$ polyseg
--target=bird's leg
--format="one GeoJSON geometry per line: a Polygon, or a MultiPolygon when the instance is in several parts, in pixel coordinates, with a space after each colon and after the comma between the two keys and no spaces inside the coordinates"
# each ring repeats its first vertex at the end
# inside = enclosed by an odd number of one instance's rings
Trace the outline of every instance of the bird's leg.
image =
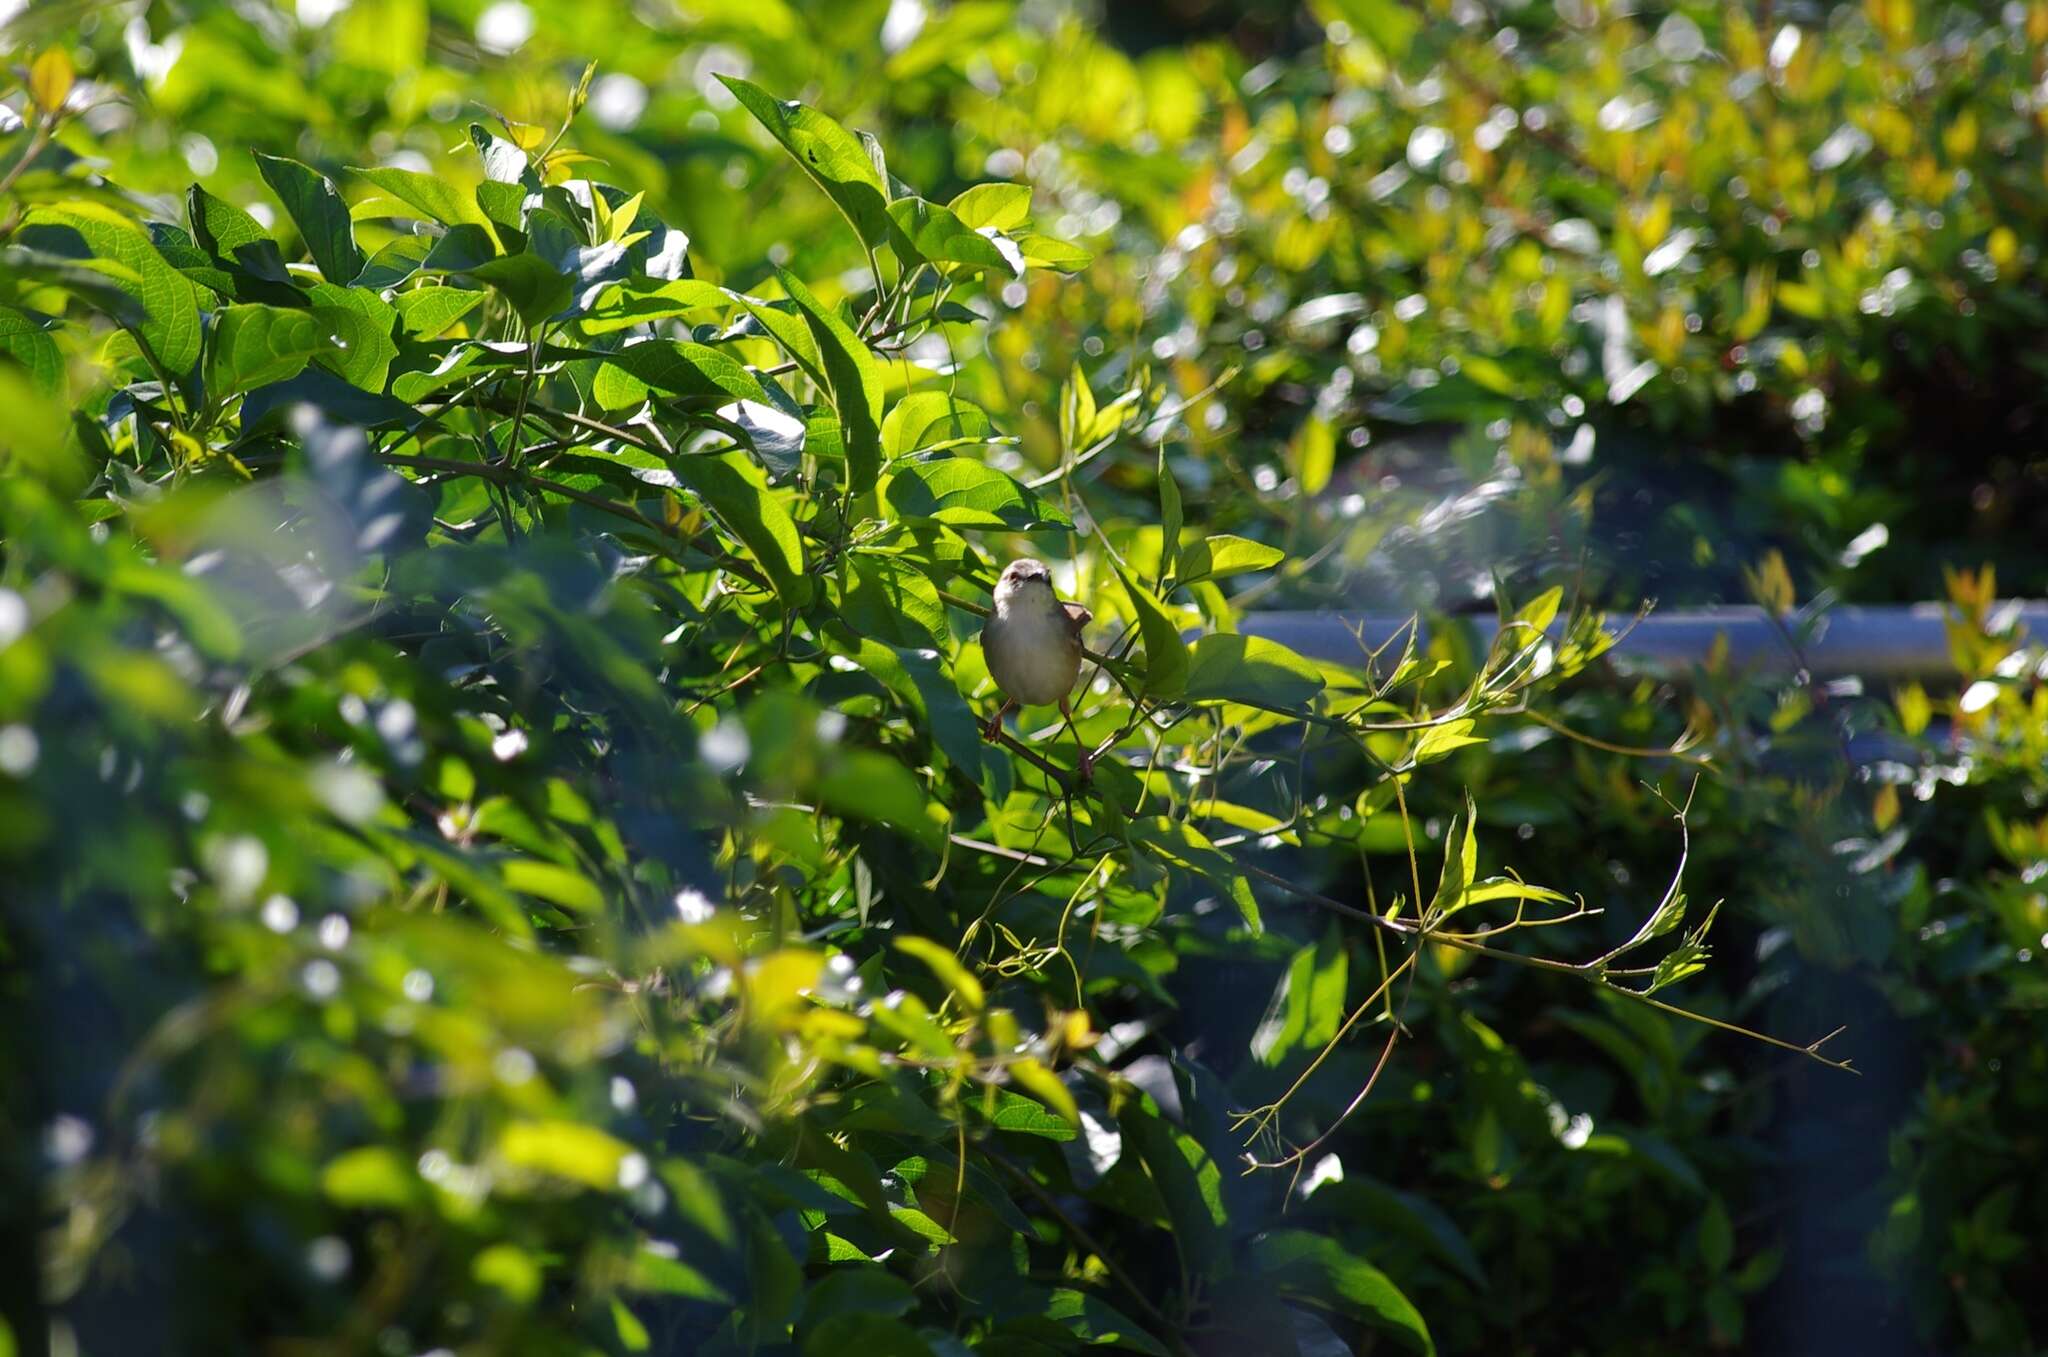
{"type": "Polygon", "coordinates": [[[1085,785],[1092,780],[1093,755],[1082,739],[1074,722],[1068,698],[1062,697],[1059,704],[1066,726],[1073,735],[1077,746],[1078,756],[1078,780],[1085,785]]]}
{"type": "Polygon", "coordinates": [[[1002,732],[1004,718],[1014,705],[1014,701],[1006,697],[985,726],[984,735],[989,742],[998,741],[1002,732]]]}

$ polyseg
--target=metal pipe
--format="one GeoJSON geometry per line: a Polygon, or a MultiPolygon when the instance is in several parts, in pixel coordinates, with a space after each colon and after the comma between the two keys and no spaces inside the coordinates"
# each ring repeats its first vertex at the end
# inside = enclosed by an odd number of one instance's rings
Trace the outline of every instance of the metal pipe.
{"type": "MultiPolygon", "coordinates": [[[[1946,604],[1920,603],[1907,605],[1833,607],[1811,619],[1795,616],[1776,622],[1759,607],[1743,606],[1654,612],[1635,626],[1609,655],[1625,670],[1678,677],[1705,661],[1718,637],[1726,636],[1729,663],[1735,668],[1789,674],[1803,668],[1816,678],[1857,676],[1870,681],[1956,678],[1948,641],[1946,604]]],[[[1274,640],[1313,660],[1357,664],[1363,651],[1383,645],[1409,623],[1409,617],[1374,613],[1269,611],[1249,613],[1240,623],[1243,633],[1274,640]]],[[[2034,637],[2048,636],[2048,601],[2011,600],[1994,605],[1994,620],[2020,623],[2034,637]]],[[[1490,644],[1499,626],[1492,615],[1457,615],[1450,619],[1471,628],[1481,646],[1490,644]]],[[[1430,623],[1419,623],[1426,641],[1430,623]]],[[[1562,623],[1555,623],[1550,634],[1561,634],[1562,623]]]]}

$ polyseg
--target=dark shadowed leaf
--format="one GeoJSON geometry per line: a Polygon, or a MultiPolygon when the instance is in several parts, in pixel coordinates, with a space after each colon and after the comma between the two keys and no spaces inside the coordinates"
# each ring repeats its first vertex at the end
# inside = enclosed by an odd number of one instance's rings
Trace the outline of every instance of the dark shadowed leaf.
{"type": "Polygon", "coordinates": [[[1435,1352],[1434,1342],[1420,1313],[1386,1275],[1330,1238],[1298,1229],[1271,1231],[1253,1241],[1252,1253],[1259,1266],[1288,1293],[1342,1309],[1388,1332],[1404,1344],[1428,1357],[1435,1352]]]}
{"type": "Polygon", "coordinates": [[[348,208],[331,181],[296,160],[255,152],[254,156],[259,172],[291,218],[322,276],[332,283],[348,286],[364,271],[365,259],[356,243],[348,208]]]}

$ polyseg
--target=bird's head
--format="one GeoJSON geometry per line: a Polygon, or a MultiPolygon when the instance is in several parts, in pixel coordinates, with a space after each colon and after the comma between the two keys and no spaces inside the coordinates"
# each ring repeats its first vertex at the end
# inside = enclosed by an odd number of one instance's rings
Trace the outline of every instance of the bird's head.
{"type": "Polygon", "coordinates": [[[1049,594],[1053,588],[1050,572],[1045,564],[1035,559],[1023,558],[1012,562],[1003,570],[994,593],[999,604],[1021,597],[1029,597],[1032,591],[1042,590],[1049,594]]]}

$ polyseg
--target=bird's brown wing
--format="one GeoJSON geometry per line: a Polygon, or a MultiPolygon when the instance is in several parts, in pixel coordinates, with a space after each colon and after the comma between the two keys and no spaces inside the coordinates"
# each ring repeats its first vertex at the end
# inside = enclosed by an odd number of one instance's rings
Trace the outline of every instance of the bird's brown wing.
{"type": "Polygon", "coordinates": [[[1081,604],[1069,601],[1062,604],[1072,635],[1078,640],[1086,624],[1092,620],[1092,612],[1081,604]]]}

